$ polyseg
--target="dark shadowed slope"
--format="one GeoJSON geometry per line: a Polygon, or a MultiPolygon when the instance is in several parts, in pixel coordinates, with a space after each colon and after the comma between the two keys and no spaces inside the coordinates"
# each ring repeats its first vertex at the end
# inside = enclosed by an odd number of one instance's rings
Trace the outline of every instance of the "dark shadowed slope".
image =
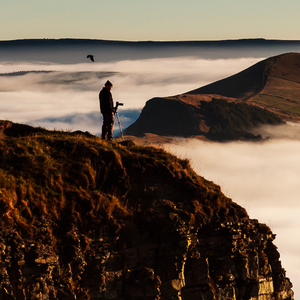
{"type": "Polygon", "coordinates": [[[194,106],[183,102],[175,98],[153,98],[147,102],[141,113],[141,114],[137,121],[128,127],[125,131],[126,134],[136,136],[142,136],[146,133],[151,133],[164,136],[181,136],[188,137],[186,136],[201,134],[197,120],[197,116],[194,111],[194,106]]]}
{"type": "Polygon", "coordinates": [[[251,105],[235,99],[214,95],[180,95],[180,96],[165,98],[155,98],[148,101],[143,109],[141,114],[137,121],[124,130],[124,133],[129,136],[143,137],[148,138],[148,134],[154,134],[158,136],[187,137],[195,137],[199,138],[219,141],[234,140],[247,140],[260,139],[262,136],[252,134],[248,129],[264,124],[270,124],[275,125],[283,123],[281,119],[271,112],[260,107],[251,105]]]}
{"type": "Polygon", "coordinates": [[[266,67],[268,63],[268,59],[256,64],[244,70],[239,73],[229,77],[210,84],[192,91],[191,91],[186,94],[215,94],[223,96],[242,99],[246,99],[260,92],[263,88],[265,83],[266,73],[266,67]]]}

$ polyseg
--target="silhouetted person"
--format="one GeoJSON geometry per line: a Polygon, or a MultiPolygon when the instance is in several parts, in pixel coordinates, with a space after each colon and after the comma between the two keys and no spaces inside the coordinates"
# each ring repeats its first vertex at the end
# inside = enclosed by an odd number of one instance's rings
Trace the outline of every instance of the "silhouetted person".
{"type": "Polygon", "coordinates": [[[87,59],[88,57],[93,63],[94,61],[94,56],[92,55],[87,55],[87,59]]]}
{"type": "Polygon", "coordinates": [[[107,81],[102,89],[99,94],[100,106],[100,110],[103,116],[102,135],[102,139],[106,139],[110,141],[112,140],[114,123],[114,116],[115,112],[111,90],[113,86],[113,84],[109,81],[107,81]]]}

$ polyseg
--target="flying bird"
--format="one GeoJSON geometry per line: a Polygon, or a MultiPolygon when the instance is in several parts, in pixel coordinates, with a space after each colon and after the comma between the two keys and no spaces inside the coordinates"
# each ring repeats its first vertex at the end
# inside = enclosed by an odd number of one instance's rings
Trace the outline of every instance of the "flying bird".
{"type": "Polygon", "coordinates": [[[93,63],[94,61],[94,55],[87,55],[87,59],[88,57],[93,63]]]}

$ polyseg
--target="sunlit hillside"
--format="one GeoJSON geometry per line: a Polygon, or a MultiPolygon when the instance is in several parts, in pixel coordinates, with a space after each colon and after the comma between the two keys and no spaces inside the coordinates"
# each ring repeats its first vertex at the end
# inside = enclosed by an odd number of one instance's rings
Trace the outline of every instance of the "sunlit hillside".
{"type": "Polygon", "coordinates": [[[287,53],[277,56],[271,57],[258,63],[239,73],[232,76],[192,91],[187,94],[216,94],[228,97],[236,98],[250,104],[266,108],[271,111],[288,120],[300,120],[300,53],[287,53]]]}

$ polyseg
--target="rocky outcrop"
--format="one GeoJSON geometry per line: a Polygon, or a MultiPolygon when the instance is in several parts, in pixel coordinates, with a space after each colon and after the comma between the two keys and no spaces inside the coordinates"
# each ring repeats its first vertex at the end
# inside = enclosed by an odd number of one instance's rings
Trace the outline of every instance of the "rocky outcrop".
{"type": "MultiPolygon", "coordinates": [[[[90,249],[85,254],[82,245],[87,236],[80,234],[76,228],[69,233],[68,244],[69,257],[62,250],[54,252],[53,245],[38,241],[29,245],[19,240],[16,234],[9,232],[1,232],[1,290],[0,299],[162,299],[233,299],[273,300],[293,299],[292,285],[286,277],[279,259],[279,254],[272,242],[274,237],[268,228],[253,220],[248,222],[220,224],[217,226],[200,229],[183,224],[172,229],[162,228],[158,240],[152,240],[148,233],[134,228],[122,235],[111,236],[107,238],[99,237],[88,240],[90,249]]],[[[150,218],[145,220],[146,224],[156,221],[150,218]]],[[[41,232],[47,232],[47,227],[40,228],[41,232]]]]}
{"type": "MultiPolygon", "coordinates": [[[[262,231],[258,224],[249,224],[239,224],[235,227],[231,224],[223,224],[219,227],[200,233],[190,232],[184,228],[180,228],[181,232],[165,236],[164,241],[159,244],[138,245],[125,250],[126,277],[124,285],[120,284],[119,295],[115,298],[122,298],[122,288],[125,289],[123,297],[130,299],[261,299],[292,299],[291,283],[286,279],[278,258],[278,253],[272,244],[272,237],[262,231]],[[148,261],[147,266],[141,269],[140,264],[141,258],[148,261]]],[[[109,295],[105,297],[105,293],[101,295],[105,299],[110,299],[109,295]]],[[[111,270],[118,274],[122,270],[111,270]]],[[[109,259],[105,264],[110,265],[111,261],[109,259]]],[[[108,283],[104,289],[112,285],[108,283]]]]}
{"type": "Polygon", "coordinates": [[[0,208],[1,212],[0,227],[0,299],[106,299],[166,300],[177,299],[188,300],[199,299],[208,300],[227,299],[276,300],[293,299],[292,285],[286,276],[273,241],[275,236],[267,226],[249,218],[244,209],[222,194],[220,187],[194,173],[186,160],[179,159],[162,150],[150,147],[140,147],[128,141],[108,144],[96,138],[62,133],[43,133],[39,135],[17,138],[2,138],[0,148],[0,208]]]}

